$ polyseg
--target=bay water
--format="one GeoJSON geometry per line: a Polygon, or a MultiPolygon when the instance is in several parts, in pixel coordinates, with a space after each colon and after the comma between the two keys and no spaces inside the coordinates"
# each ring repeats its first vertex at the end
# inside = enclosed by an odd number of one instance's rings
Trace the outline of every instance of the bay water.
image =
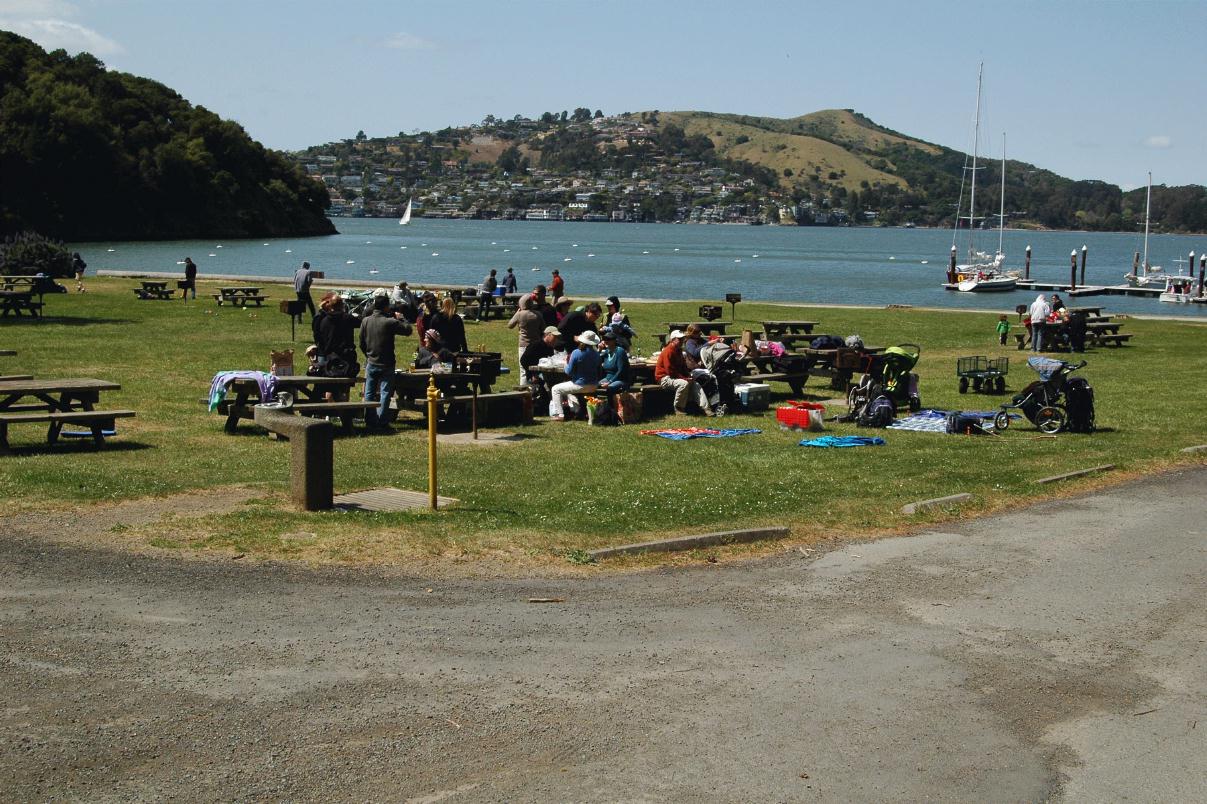
{"type": "MultiPolygon", "coordinates": [[[[571,298],[716,299],[734,291],[747,300],[870,305],[903,304],[920,306],[1006,310],[1034,299],[1035,291],[982,294],[952,292],[942,288],[953,234],[950,230],[925,229],[585,223],[520,221],[468,221],[415,219],[405,228],[392,219],[340,218],[334,221],[340,234],[322,237],[256,240],[77,243],[69,247],[82,253],[91,270],[184,271],[180,264],[187,255],[198,264],[201,275],[245,275],[289,277],[304,259],[332,280],[376,281],[386,288],[403,278],[414,284],[477,285],[492,267],[501,275],[512,266],[521,291],[549,281],[552,269],[560,270],[571,298]]],[[[1120,285],[1142,243],[1142,234],[1008,231],[1003,234],[1008,269],[1022,269],[1025,246],[1032,246],[1032,278],[1042,281],[1068,282],[1070,253],[1088,246],[1087,285],[1120,285]]],[[[1081,301],[1121,313],[1207,317],[1207,305],[1170,305],[1149,297],[1095,296],[1081,301]]],[[[1207,250],[1207,235],[1153,235],[1149,243],[1150,262],[1176,274],[1189,252],[1207,250]]],[[[989,252],[997,248],[997,232],[977,232],[978,247],[989,252]]],[[[968,245],[966,231],[956,241],[961,255],[968,245]]]]}

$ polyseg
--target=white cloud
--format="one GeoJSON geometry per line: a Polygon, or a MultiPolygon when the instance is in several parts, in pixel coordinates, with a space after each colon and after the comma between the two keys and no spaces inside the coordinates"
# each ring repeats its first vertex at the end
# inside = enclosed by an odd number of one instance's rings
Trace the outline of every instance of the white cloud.
{"type": "Polygon", "coordinates": [[[1150,148],[1159,149],[1169,149],[1172,145],[1172,138],[1167,135],[1153,135],[1144,140],[1144,145],[1150,148]]]}
{"type": "Polygon", "coordinates": [[[427,50],[434,49],[435,45],[431,42],[409,33],[403,32],[398,32],[387,37],[383,44],[386,48],[401,50],[427,50]]]}
{"type": "Polygon", "coordinates": [[[124,49],[120,44],[91,29],[73,22],[57,19],[11,20],[0,18],[0,28],[10,30],[29,38],[48,50],[63,49],[73,53],[84,51],[100,56],[123,53],[124,49]]]}

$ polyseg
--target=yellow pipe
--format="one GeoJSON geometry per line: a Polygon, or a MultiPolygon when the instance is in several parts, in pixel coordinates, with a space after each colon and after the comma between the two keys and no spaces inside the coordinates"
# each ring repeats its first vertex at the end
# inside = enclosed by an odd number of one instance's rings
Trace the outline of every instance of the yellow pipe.
{"type": "Polygon", "coordinates": [[[434,376],[429,376],[429,384],[426,392],[427,406],[428,430],[429,493],[429,506],[432,511],[437,510],[437,416],[439,392],[435,383],[434,376]]]}

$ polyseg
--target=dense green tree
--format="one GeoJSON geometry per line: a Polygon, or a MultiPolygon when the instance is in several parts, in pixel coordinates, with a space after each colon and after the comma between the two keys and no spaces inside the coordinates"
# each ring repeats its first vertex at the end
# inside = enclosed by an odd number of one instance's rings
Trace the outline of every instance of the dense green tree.
{"type": "Polygon", "coordinates": [[[66,240],[143,239],[212,236],[228,237],[328,233],[335,231],[324,212],[330,200],[323,185],[303,175],[294,163],[254,142],[241,127],[187,101],[157,82],[110,71],[88,53],[72,57],[60,49],[48,54],[32,42],[9,32],[0,32],[0,229],[4,234],[30,228],[66,240]]]}

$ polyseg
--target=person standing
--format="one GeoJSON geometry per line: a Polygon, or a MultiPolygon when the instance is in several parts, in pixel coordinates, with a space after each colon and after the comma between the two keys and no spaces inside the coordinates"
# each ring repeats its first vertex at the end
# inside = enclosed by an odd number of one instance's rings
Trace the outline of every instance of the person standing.
{"type": "Polygon", "coordinates": [[[440,311],[433,315],[429,321],[425,318],[424,329],[434,329],[439,332],[443,343],[446,348],[455,352],[469,352],[464,322],[456,312],[456,303],[451,296],[446,296],[441,303],[440,311]]]}
{"type": "Polygon", "coordinates": [[[1030,307],[1029,314],[1031,325],[1031,347],[1033,352],[1043,351],[1044,338],[1047,321],[1051,313],[1051,309],[1044,295],[1040,293],[1030,307]]]}
{"type": "MultiPolygon", "coordinates": [[[[540,342],[545,324],[542,316],[534,310],[535,300],[533,296],[529,295],[525,297],[523,306],[509,319],[507,327],[518,329],[518,362],[522,369],[526,368],[523,361],[525,353],[532,345],[540,342]]],[[[518,387],[524,387],[528,385],[527,371],[521,370],[519,380],[518,387]]],[[[553,354],[551,349],[548,354],[553,354]]]]}
{"type": "Polygon", "coordinates": [[[83,281],[84,273],[87,267],[85,262],[79,253],[75,251],[72,258],[72,268],[77,284],[77,292],[85,292],[83,281]]]}
{"type": "Polygon", "coordinates": [[[190,257],[186,257],[184,263],[185,279],[181,286],[182,294],[182,299],[187,299],[191,295],[194,300],[196,297],[196,287],[197,267],[190,257]]]}
{"type": "Polygon", "coordinates": [[[567,314],[557,326],[565,343],[572,343],[577,341],[580,334],[589,331],[598,336],[596,324],[602,313],[602,307],[596,302],[591,302],[581,310],[576,310],[567,314]]]}
{"type": "Polygon", "coordinates": [[[316,314],[315,306],[310,291],[314,277],[314,273],[311,269],[308,261],[304,261],[301,267],[294,273],[294,286],[298,302],[304,302],[313,320],[316,314]]]}
{"type": "Polygon", "coordinates": [[[495,291],[498,286],[497,275],[496,269],[490,269],[489,273],[483,282],[479,297],[479,307],[478,320],[481,321],[485,320],[494,297],[495,291]]]}
{"type": "Polygon", "coordinates": [[[394,377],[396,362],[394,338],[411,334],[412,327],[401,319],[401,313],[386,315],[390,302],[387,295],[373,297],[373,313],[362,321],[360,331],[360,347],[365,357],[365,378],[364,399],[368,402],[378,402],[378,408],[366,412],[366,422],[370,427],[387,428],[395,416],[390,404],[394,389],[394,377]]]}
{"type": "Polygon", "coordinates": [[[564,281],[558,269],[552,270],[552,278],[549,287],[549,295],[552,297],[554,304],[565,294],[564,281]]]}
{"type": "Polygon", "coordinates": [[[505,276],[503,277],[502,284],[505,294],[514,294],[517,290],[517,278],[516,278],[512,267],[508,267],[505,276]]]}

